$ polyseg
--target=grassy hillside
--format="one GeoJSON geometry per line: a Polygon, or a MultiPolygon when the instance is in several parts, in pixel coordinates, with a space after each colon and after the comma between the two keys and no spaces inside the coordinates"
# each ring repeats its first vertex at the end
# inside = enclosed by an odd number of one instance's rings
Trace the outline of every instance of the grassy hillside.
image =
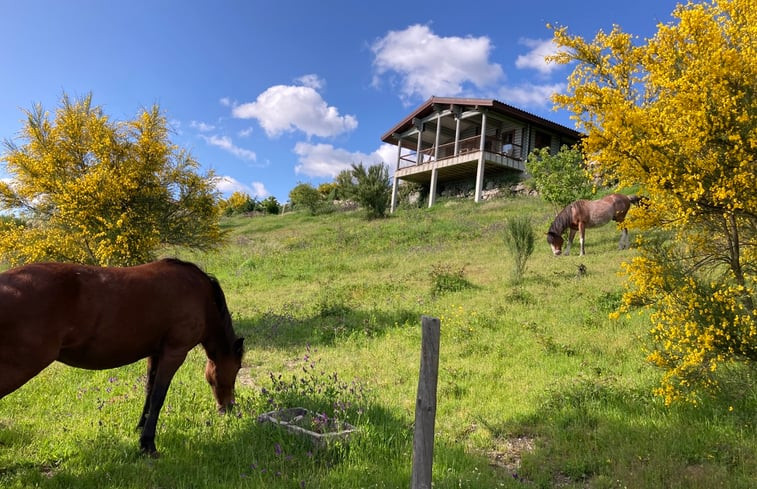
{"type": "Polygon", "coordinates": [[[405,210],[387,219],[367,222],[357,213],[310,216],[296,214],[227,220],[229,244],[219,253],[184,255],[221,280],[238,332],[246,336],[247,351],[237,390],[238,406],[235,415],[218,417],[202,373],[204,353],[194,349],[171,386],[158,429],[157,445],[163,456],[155,461],[139,457],[134,429],[141,407],[144,363],[105,372],[82,371],[56,364],[0,403],[0,487],[226,488],[230,487],[317,488],[409,488],[412,453],[412,430],[420,355],[420,316],[425,314],[441,318],[442,330],[434,474],[435,488],[548,487],[637,488],[641,487],[746,488],[757,486],[757,399],[752,372],[727,372],[722,393],[698,406],[665,407],[651,393],[660,374],[643,362],[648,320],[642,313],[612,321],[607,316],[619,302],[622,286],[620,266],[634,251],[616,251],[618,233],[613,224],[587,233],[587,256],[553,257],[543,236],[555,211],[536,198],[516,198],[477,205],[468,201],[441,202],[432,209],[405,210]],[[257,422],[257,416],[272,407],[272,402],[334,413],[334,404],[360,431],[349,443],[320,448],[257,422]],[[519,213],[531,216],[539,239],[522,283],[511,283],[511,262],[503,243],[504,220],[519,213]],[[446,275],[462,280],[436,281],[446,275]]]}

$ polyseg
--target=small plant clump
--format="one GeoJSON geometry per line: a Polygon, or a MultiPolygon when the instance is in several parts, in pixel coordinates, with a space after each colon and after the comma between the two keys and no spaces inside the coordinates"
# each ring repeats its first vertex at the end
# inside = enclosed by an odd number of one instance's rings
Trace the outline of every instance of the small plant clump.
{"type": "Polygon", "coordinates": [[[271,388],[261,388],[261,392],[270,408],[276,410],[294,407],[302,407],[311,411],[312,415],[297,421],[303,427],[319,433],[338,426],[345,422],[353,420],[363,414],[368,398],[368,393],[362,384],[356,380],[349,382],[340,379],[337,372],[329,373],[318,367],[317,360],[311,356],[317,351],[307,346],[306,354],[293,365],[293,369],[303,374],[293,373],[289,376],[270,372],[271,388]]]}
{"type": "Polygon", "coordinates": [[[432,282],[431,295],[435,297],[448,292],[457,292],[472,287],[472,285],[465,277],[464,267],[458,268],[445,264],[438,264],[433,266],[430,275],[432,282]]]}

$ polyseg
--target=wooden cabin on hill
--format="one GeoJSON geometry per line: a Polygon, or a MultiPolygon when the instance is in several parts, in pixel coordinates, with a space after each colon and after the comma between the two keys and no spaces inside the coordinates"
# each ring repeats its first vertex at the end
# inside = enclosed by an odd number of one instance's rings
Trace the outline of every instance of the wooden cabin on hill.
{"type": "Polygon", "coordinates": [[[547,147],[555,154],[563,144],[570,146],[580,141],[581,133],[561,125],[496,100],[488,99],[431,97],[381,137],[382,141],[397,146],[397,159],[395,168],[390,213],[396,209],[398,180],[418,183],[427,188],[429,197],[429,206],[433,205],[439,184],[475,178],[474,197],[476,202],[480,202],[484,178],[509,173],[524,174],[526,157],[533,149],[547,147]]]}

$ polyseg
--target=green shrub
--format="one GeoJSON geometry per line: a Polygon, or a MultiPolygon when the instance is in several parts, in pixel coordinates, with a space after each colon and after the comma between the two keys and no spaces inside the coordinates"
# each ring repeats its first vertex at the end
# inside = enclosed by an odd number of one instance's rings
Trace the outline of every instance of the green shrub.
{"type": "Polygon", "coordinates": [[[322,195],[311,185],[307,183],[300,183],[293,188],[289,193],[289,199],[294,209],[307,209],[312,216],[318,214],[324,202],[322,195]]]}
{"type": "Polygon", "coordinates": [[[528,173],[531,177],[531,183],[545,200],[562,208],[575,200],[588,198],[592,195],[593,185],[585,168],[583,157],[579,148],[575,147],[569,148],[564,144],[557,154],[552,155],[549,148],[534,149],[528,156],[525,166],[528,173]]]}
{"type": "Polygon", "coordinates": [[[279,214],[281,211],[281,205],[274,196],[270,196],[260,202],[260,207],[268,214],[279,214]]]}
{"type": "Polygon", "coordinates": [[[432,287],[431,292],[432,296],[437,296],[449,292],[454,292],[466,289],[473,286],[465,277],[464,272],[464,268],[456,268],[446,264],[433,265],[430,275],[432,280],[432,287]]]}

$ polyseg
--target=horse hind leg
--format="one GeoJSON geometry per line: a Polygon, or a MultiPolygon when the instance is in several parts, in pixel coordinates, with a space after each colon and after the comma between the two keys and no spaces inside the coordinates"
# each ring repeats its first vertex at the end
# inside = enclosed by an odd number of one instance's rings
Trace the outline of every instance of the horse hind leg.
{"type": "Polygon", "coordinates": [[[621,236],[619,242],[618,249],[621,250],[628,249],[630,246],[630,240],[627,228],[624,227],[621,232],[621,236]]]}
{"type": "Polygon", "coordinates": [[[579,235],[580,243],[580,256],[584,256],[585,254],[585,225],[581,222],[579,222],[579,229],[580,237],[579,235]]]}
{"type": "Polygon", "coordinates": [[[148,357],[147,362],[147,376],[145,390],[145,401],[141,416],[137,426],[137,431],[142,432],[144,428],[149,411],[150,405],[150,400],[152,395],[158,363],[158,359],[157,355],[152,357],[148,357]]]}

